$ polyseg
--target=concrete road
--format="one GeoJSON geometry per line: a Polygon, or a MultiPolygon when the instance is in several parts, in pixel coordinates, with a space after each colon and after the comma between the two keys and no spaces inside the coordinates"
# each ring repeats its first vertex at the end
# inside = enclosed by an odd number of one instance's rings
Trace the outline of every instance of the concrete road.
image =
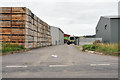
{"type": "Polygon", "coordinates": [[[118,76],[118,58],[116,57],[111,56],[99,55],[89,53],[81,52],[76,46],[72,45],[60,45],[58,46],[53,46],[45,48],[36,49],[26,52],[17,54],[7,55],[2,57],[3,62],[2,66],[3,78],[117,78],[118,76]]]}

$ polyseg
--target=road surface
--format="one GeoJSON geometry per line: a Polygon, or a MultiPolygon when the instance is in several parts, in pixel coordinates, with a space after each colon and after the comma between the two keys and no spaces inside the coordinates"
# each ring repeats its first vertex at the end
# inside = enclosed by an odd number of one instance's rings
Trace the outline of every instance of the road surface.
{"type": "Polygon", "coordinates": [[[88,53],[82,52],[74,45],[59,45],[59,46],[43,47],[45,48],[35,49],[27,52],[16,54],[7,55],[2,57],[2,72],[3,78],[118,78],[118,58],[116,57],[111,56],[99,55],[88,53]]]}

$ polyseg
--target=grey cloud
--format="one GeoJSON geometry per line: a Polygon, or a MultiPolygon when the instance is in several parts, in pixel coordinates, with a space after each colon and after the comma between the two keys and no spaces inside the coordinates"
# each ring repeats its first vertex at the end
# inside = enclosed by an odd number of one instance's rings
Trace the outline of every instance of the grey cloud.
{"type": "Polygon", "coordinates": [[[46,1],[40,0],[19,0],[21,1],[13,0],[3,0],[5,1],[1,1],[0,6],[24,6],[30,8],[33,13],[34,13],[40,18],[49,24],[55,26],[60,27],[65,33],[69,33],[73,35],[80,35],[91,34],[95,34],[95,28],[100,17],[100,16],[109,15],[114,15],[118,13],[117,10],[117,2],[118,0],[85,0],[55,0],[51,0],[51,3],[50,0],[44,0],[46,1]]]}

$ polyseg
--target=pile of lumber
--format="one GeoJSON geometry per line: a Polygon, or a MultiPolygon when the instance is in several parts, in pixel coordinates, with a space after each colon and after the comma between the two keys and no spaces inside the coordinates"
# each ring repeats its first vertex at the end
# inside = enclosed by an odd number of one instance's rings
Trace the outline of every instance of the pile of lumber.
{"type": "Polygon", "coordinates": [[[0,7],[0,41],[5,42],[12,43],[25,44],[23,45],[27,48],[34,48],[46,46],[50,46],[51,44],[51,43],[50,26],[45,22],[40,19],[27,8],[25,7],[0,7]]]}

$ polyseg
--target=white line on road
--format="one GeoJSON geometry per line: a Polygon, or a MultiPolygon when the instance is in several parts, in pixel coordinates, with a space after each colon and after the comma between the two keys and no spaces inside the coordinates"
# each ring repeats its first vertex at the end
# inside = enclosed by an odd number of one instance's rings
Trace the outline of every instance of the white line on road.
{"type": "Polygon", "coordinates": [[[24,68],[29,66],[7,66],[5,67],[12,68],[24,68]]]}
{"type": "Polygon", "coordinates": [[[67,67],[69,65],[49,65],[49,67],[67,67]]]}
{"type": "Polygon", "coordinates": [[[111,64],[90,64],[90,66],[109,66],[111,64]]]}
{"type": "Polygon", "coordinates": [[[99,65],[103,66],[101,65],[105,66],[109,66],[111,64],[97,64],[99,65]]]}

